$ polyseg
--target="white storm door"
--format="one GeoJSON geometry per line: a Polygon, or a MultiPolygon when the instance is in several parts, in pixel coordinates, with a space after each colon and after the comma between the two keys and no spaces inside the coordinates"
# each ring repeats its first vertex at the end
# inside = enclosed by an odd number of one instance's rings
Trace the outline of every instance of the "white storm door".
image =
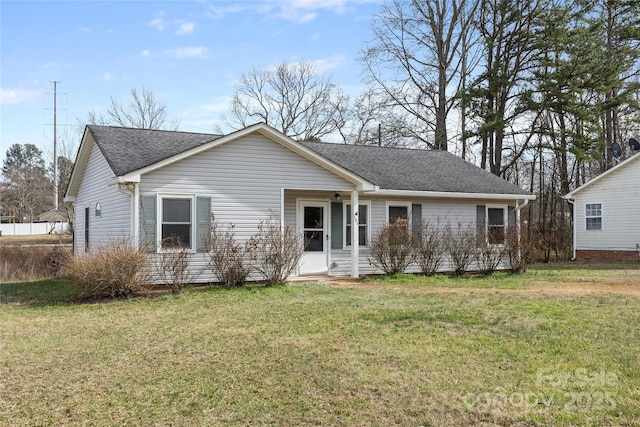
{"type": "Polygon", "coordinates": [[[321,274],[328,274],[328,242],[327,238],[328,234],[327,228],[328,222],[328,203],[317,201],[300,201],[299,222],[301,225],[305,243],[305,249],[300,264],[300,275],[321,274]]]}

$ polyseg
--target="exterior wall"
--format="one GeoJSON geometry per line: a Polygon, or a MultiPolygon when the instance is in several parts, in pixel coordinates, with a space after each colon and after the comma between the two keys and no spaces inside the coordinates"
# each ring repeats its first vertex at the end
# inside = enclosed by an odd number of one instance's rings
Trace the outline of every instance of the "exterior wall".
{"type": "Polygon", "coordinates": [[[615,171],[577,193],[574,204],[574,211],[576,252],[596,250],[601,251],[636,251],[636,245],[640,243],[640,188],[637,184],[640,180],[640,163],[633,161],[633,162],[615,171]],[[585,206],[590,203],[602,203],[602,230],[586,230],[585,206]]]}
{"type": "Polygon", "coordinates": [[[130,225],[131,221],[131,202],[130,197],[118,191],[115,185],[108,185],[107,182],[115,177],[112,171],[97,145],[93,144],[89,159],[76,196],[75,205],[74,244],[74,254],[85,254],[85,208],[89,206],[89,247],[97,247],[118,239],[127,239],[131,237],[130,225]],[[95,216],[96,202],[101,204],[101,217],[95,216]]]}
{"type": "Polygon", "coordinates": [[[640,258],[640,251],[628,251],[606,250],[578,250],[576,253],[576,261],[595,262],[604,262],[627,261],[638,261],[640,258]]]}
{"type": "MultiPolygon", "coordinates": [[[[433,224],[438,224],[443,230],[448,224],[455,229],[458,224],[476,226],[476,205],[485,205],[506,207],[516,203],[494,202],[483,200],[462,200],[414,198],[383,197],[361,194],[359,198],[359,204],[370,202],[371,209],[369,234],[371,238],[387,223],[387,204],[392,203],[422,204],[422,218],[433,224]]],[[[334,202],[334,193],[327,192],[310,194],[306,192],[296,191],[286,191],[285,196],[285,225],[296,225],[296,202],[298,198],[311,199],[315,198],[334,202]]],[[[349,247],[341,249],[331,249],[330,258],[330,275],[343,276],[351,274],[351,252],[349,247]]],[[[370,252],[368,248],[361,247],[359,251],[359,270],[361,275],[382,274],[383,272],[372,265],[369,260],[370,252]]],[[[439,267],[442,272],[452,271],[451,263],[447,260],[439,267]]],[[[417,273],[420,269],[414,265],[407,272],[417,273]]],[[[349,199],[345,196],[342,203],[349,203],[349,199]]],[[[329,217],[330,223],[335,219],[329,217]]],[[[472,264],[471,269],[478,268],[472,264]]]]}
{"type": "MultiPolygon", "coordinates": [[[[220,146],[141,176],[140,194],[170,194],[207,196],[212,198],[212,212],[220,222],[235,224],[236,236],[240,239],[247,238],[256,232],[258,223],[272,214],[279,215],[281,211],[282,193],[285,188],[312,190],[314,194],[333,195],[337,190],[350,191],[354,185],[260,134],[251,134],[246,137],[220,146]]],[[[192,275],[194,281],[201,282],[211,281],[204,254],[193,254],[192,275]]],[[[285,207],[285,223],[295,222],[295,198],[292,218],[289,206],[285,207]]]]}

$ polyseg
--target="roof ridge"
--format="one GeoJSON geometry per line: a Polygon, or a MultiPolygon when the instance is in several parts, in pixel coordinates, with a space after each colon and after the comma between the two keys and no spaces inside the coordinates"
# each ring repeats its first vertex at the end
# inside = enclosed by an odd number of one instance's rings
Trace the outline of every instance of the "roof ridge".
{"type": "Polygon", "coordinates": [[[187,131],[178,130],[162,129],[141,128],[120,126],[108,125],[88,124],[85,126],[90,127],[108,128],[116,130],[148,131],[169,133],[192,134],[193,135],[208,135],[223,136],[226,134],[214,133],[210,133],[187,131]]]}
{"type": "Polygon", "coordinates": [[[337,142],[321,141],[312,141],[308,140],[306,141],[300,141],[301,143],[310,145],[317,144],[331,145],[336,146],[357,147],[375,149],[401,150],[406,151],[430,152],[439,153],[446,153],[454,155],[454,154],[444,150],[440,150],[425,148],[406,147],[388,146],[381,146],[370,144],[341,143],[337,142]]]}

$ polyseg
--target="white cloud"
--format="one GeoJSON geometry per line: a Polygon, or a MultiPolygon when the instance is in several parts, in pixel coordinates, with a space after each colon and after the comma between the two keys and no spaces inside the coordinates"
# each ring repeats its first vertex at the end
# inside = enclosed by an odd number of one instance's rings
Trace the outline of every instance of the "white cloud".
{"type": "Polygon", "coordinates": [[[113,78],[112,74],[108,72],[105,72],[103,75],[104,80],[107,81],[111,81],[113,78]]]}
{"type": "Polygon", "coordinates": [[[156,13],[156,17],[150,21],[149,20],[148,25],[152,27],[157,29],[159,31],[163,31],[165,27],[164,17],[165,13],[162,11],[160,11],[156,13]]]}
{"type": "MultiPolygon", "coordinates": [[[[207,12],[208,17],[214,19],[221,19],[228,15],[240,13],[250,10],[263,15],[268,19],[280,19],[303,24],[315,20],[319,15],[318,11],[327,11],[334,14],[343,14],[356,9],[348,4],[354,2],[354,0],[264,0],[259,2],[243,3],[221,6],[214,2],[209,5],[207,12]]],[[[382,0],[358,0],[357,3],[378,2],[382,0]]]]}
{"type": "Polygon", "coordinates": [[[186,47],[171,49],[165,52],[168,56],[176,58],[202,58],[206,57],[208,52],[208,48],[203,46],[199,46],[197,47],[186,47]]]}
{"type": "Polygon", "coordinates": [[[152,53],[148,50],[146,49],[141,52],[141,56],[145,57],[149,57],[151,54],[152,53]]]}
{"type": "Polygon", "coordinates": [[[43,100],[43,91],[20,89],[10,89],[0,88],[0,104],[4,105],[11,104],[25,104],[38,102],[43,100]]]}
{"type": "Polygon", "coordinates": [[[340,67],[345,64],[347,58],[343,55],[334,55],[328,58],[319,59],[311,61],[311,63],[315,68],[316,71],[321,74],[332,70],[340,67]]]}
{"type": "Polygon", "coordinates": [[[176,35],[182,35],[193,34],[195,27],[196,27],[196,23],[188,22],[181,22],[183,23],[179,23],[179,27],[177,31],[176,30],[176,35]]]}

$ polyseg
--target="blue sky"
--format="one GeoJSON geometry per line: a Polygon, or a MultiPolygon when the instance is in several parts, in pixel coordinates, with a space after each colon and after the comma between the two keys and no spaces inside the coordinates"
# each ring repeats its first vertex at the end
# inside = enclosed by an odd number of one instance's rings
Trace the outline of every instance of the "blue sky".
{"type": "Polygon", "coordinates": [[[286,61],[293,62],[303,59],[314,63],[319,71],[331,74],[334,81],[348,93],[359,94],[361,71],[356,58],[365,41],[370,37],[370,20],[380,9],[382,0],[184,1],[2,1],[0,8],[0,165],[10,144],[33,143],[42,149],[49,162],[52,152],[53,128],[53,80],[58,81],[58,136],[67,129],[74,137],[78,118],[85,118],[89,111],[104,112],[113,96],[124,102],[128,99],[131,87],[150,89],[168,108],[169,117],[179,119],[181,131],[211,132],[221,113],[225,112],[236,82],[242,73],[286,61]]]}

